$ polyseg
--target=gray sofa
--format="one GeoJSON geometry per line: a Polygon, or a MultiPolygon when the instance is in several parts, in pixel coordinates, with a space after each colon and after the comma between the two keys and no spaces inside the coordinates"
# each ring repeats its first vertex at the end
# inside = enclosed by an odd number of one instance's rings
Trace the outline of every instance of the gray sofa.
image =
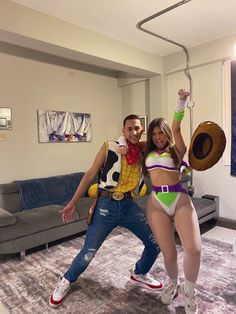
{"type": "MultiPolygon", "coordinates": [[[[87,227],[86,221],[88,210],[93,201],[86,192],[78,203],[73,222],[66,224],[62,222],[60,210],[71,198],[84,174],[83,172],[79,172],[72,174],[19,181],[5,184],[0,184],[0,255],[5,254],[20,253],[22,258],[27,250],[42,245],[47,245],[51,242],[82,232],[86,231],[87,227]]],[[[218,197],[209,195],[205,195],[200,198],[191,198],[196,208],[200,224],[208,220],[218,216],[219,202],[218,197]]],[[[148,195],[141,197],[135,197],[134,199],[141,208],[145,209],[147,199],[148,195]]],[[[186,189],[189,178],[186,177],[181,181],[186,189]]],[[[146,183],[148,186],[148,192],[151,191],[150,181],[146,178],[146,183]]]]}
{"type": "Polygon", "coordinates": [[[13,182],[5,184],[0,184],[0,254],[4,254],[21,253],[22,258],[26,250],[42,245],[46,245],[51,242],[78,233],[86,231],[87,227],[86,220],[88,210],[93,200],[86,194],[79,200],[75,214],[75,220],[67,224],[63,223],[59,211],[66,204],[73,194],[84,173],[81,172],[73,174],[13,182]],[[28,197],[34,199],[33,204],[37,204],[34,208],[27,208],[32,204],[23,203],[26,208],[22,207],[22,193],[29,194],[28,197]],[[26,191],[30,185],[34,188],[30,191],[26,191]],[[35,191],[38,195],[34,195],[35,191]],[[23,190],[21,187],[23,183],[23,190]],[[37,206],[38,204],[43,206],[37,206]]]}
{"type": "MultiPolygon", "coordinates": [[[[86,231],[87,227],[86,221],[88,210],[93,201],[86,192],[78,202],[76,211],[74,215],[74,221],[70,223],[63,223],[59,210],[70,200],[85,172],[79,172],[66,175],[43,178],[39,178],[14,182],[5,184],[0,184],[0,255],[5,254],[9,254],[20,253],[21,258],[25,256],[25,251],[42,245],[47,245],[51,242],[86,231]]],[[[146,204],[147,196],[145,197],[135,197],[135,201],[144,209],[146,204]]]]}

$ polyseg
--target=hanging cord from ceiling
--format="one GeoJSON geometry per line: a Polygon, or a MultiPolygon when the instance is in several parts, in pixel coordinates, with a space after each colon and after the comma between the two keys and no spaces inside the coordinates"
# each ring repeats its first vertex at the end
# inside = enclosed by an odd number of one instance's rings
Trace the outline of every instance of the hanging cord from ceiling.
{"type": "MultiPolygon", "coordinates": [[[[178,7],[191,1],[192,0],[183,0],[173,5],[154,14],[144,19],[137,23],[136,27],[140,30],[158,38],[163,40],[180,47],[182,48],[186,56],[186,67],[184,71],[187,78],[188,78],[189,82],[189,89],[190,95],[189,100],[187,104],[188,109],[189,107],[190,115],[190,138],[192,137],[193,133],[193,112],[194,102],[192,98],[192,91],[193,87],[192,78],[190,72],[190,56],[187,48],[183,45],[172,40],[168,38],[155,33],[143,27],[143,23],[144,24],[178,7]]],[[[193,171],[191,171],[190,176],[189,194],[192,196],[194,192],[193,183],[193,171]]]]}

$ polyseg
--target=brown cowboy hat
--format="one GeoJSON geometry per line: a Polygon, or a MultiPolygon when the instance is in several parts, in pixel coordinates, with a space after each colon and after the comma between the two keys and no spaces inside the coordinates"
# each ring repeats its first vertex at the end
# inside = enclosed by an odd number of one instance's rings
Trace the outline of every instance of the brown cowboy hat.
{"type": "Polygon", "coordinates": [[[205,121],[200,124],[196,129],[191,139],[189,151],[189,163],[191,167],[195,170],[202,171],[210,168],[216,164],[221,157],[225,149],[226,143],[226,138],[224,132],[220,127],[220,126],[215,123],[211,121],[205,121]]]}

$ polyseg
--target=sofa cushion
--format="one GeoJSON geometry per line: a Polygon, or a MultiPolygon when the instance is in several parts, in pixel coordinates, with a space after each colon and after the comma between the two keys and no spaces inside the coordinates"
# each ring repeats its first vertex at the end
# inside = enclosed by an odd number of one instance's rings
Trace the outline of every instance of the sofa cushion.
{"type": "MultiPolygon", "coordinates": [[[[20,238],[48,230],[52,230],[59,227],[63,225],[61,214],[59,211],[63,208],[63,206],[57,205],[50,205],[29,210],[25,210],[15,214],[17,220],[15,226],[8,226],[4,228],[0,228],[0,243],[20,238]]],[[[86,219],[89,207],[92,205],[93,199],[86,197],[87,198],[82,198],[78,201],[77,208],[74,214],[74,221],[78,221],[82,219],[86,219]]],[[[50,242],[50,239],[45,239],[45,243],[50,242]]],[[[80,230],[77,231],[80,232],[80,230]]]]}
{"type": "Polygon", "coordinates": [[[2,227],[12,225],[16,223],[16,217],[9,212],[1,208],[0,209],[0,227],[2,227]]]}

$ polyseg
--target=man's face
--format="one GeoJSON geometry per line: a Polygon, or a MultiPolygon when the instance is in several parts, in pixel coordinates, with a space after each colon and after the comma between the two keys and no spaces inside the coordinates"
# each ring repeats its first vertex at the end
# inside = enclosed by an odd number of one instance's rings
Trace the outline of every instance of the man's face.
{"type": "Polygon", "coordinates": [[[137,144],[138,143],[143,132],[143,131],[140,120],[138,119],[133,119],[131,120],[127,120],[123,129],[122,130],[124,136],[129,142],[133,144],[137,144]]]}

